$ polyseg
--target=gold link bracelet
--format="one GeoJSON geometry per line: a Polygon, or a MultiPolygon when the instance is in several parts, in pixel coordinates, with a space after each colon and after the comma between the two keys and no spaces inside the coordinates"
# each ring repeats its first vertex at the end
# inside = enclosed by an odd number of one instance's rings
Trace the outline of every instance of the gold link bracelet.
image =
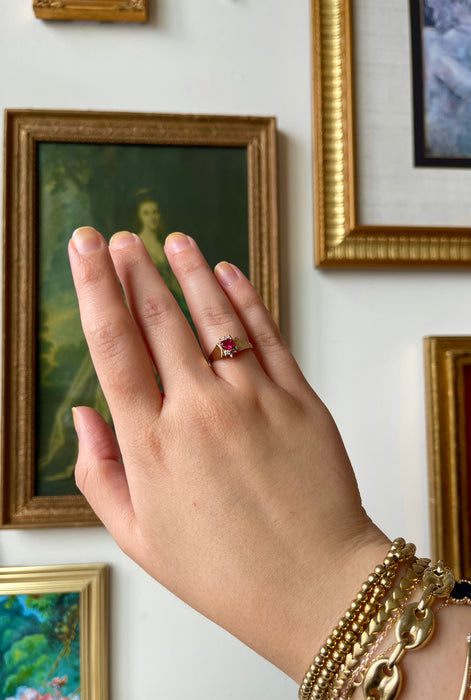
{"type": "Polygon", "coordinates": [[[398,620],[395,630],[397,643],[389,657],[382,657],[373,662],[366,672],[362,687],[365,700],[395,700],[399,695],[402,683],[402,674],[399,664],[402,658],[407,651],[422,647],[428,642],[432,634],[434,626],[434,614],[432,610],[433,603],[436,598],[449,596],[455,584],[454,576],[450,569],[444,566],[442,562],[425,569],[422,579],[423,594],[419,603],[411,603],[405,607],[398,620]]]}
{"type": "Polygon", "coordinates": [[[335,679],[339,667],[377,611],[380,603],[392,585],[398,567],[401,562],[413,559],[415,552],[415,545],[407,544],[403,538],[398,538],[393,541],[385,559],[368,578],[346,612],[328,638],[306,673],[298,693],[299,700],[326,700],[330,689],[335,679]]]}

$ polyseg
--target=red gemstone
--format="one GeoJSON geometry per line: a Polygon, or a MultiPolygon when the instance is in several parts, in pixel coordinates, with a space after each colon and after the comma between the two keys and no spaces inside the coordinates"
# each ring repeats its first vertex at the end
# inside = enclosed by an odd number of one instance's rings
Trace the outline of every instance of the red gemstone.
{"type": "Polygon", "coordinates": [[[221,339],[220,343],[219,343],[222,349],[227,353],[231,353],[235,348],[235,343],[233,338],[229,336],[229,337],[221,339]]]}

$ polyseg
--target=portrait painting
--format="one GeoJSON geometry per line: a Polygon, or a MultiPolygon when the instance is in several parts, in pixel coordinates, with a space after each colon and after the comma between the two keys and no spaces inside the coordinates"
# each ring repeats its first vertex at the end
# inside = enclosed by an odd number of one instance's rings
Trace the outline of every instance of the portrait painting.
{"type": "Polygon", "coordinates": [[[7,111],[6,167],[10,177],[5,178],[6,248],[4,274],[8,312],[4,346],[4,445],[2,459],[2,522],[4,526],[32,527],[36,526],[97,523],[97,519],[75,486],[74,471],[78,449],[71,408],[81,404],[95,408],[111,423],[111,417],[95,373],[84,338],[67,253],[68,240],[77,226],[92,225],[108,239],[117,231],[128,230],[140,236],[160,274],[192,326],[186,301],[164,254],[165,237],[172,231],[182,231],[194,237],[212,268],[221,260],[230,260],[252,279],[270,310],[277,316],[277,229],[274,166],[274,120],[270,118],[189,117],[104,113],[7,111]],[[23,167],[28,187],[8,190],[23,167]],[[21,140],[15,127],[25,130],[29,138],[21,140]]]}
{"type": "Polygon", "coordinates": [[[419,166],[470,167],[471,149],[471,0],[410,0],[414,106],[415,164],[419,166]]]}
{"type": "Polygon", "coordinates": [[[102,565],[77,565],[79,566],[7,568],[0,571],[0,697],[4,700],[77,700],[107,697],[107,671],[106,667],[107,633],[99,621],[106,618],[106,567],[102,565]],[[98,642],[102,647],[94,652],[92,647],[98,642]],[[92,680],[90,675],[93,671],[97,676],[92,680]],[[98,688],[106,696],[96,694],[98,688]]]}
{"type": "Polygon", "coordinates": [[[72,418],[73,405],[91,405],[110,421],[108,409],[97,380],[81,329],[77,303],[67,259],[67,241],[72,231],[82,223],[93,226],[108,238],[115,232],[124,229],[134,232],[141,237],[162,277],[174,295],[190,323],[191,318],[183,295],[164,254],[165,237],[170,231],[182,230],[195,237],[213,267],[220,259],[228,258],[248,275],[249,250],[248,223],[247,156],[245,148],[213,148],[209,147],[43,143],[38,144],[38,254],[37,403],[37,453],[36,494],[42,496],[78,493],[74,480],[74,468],[77,456],[77,441],[72,418]]]}

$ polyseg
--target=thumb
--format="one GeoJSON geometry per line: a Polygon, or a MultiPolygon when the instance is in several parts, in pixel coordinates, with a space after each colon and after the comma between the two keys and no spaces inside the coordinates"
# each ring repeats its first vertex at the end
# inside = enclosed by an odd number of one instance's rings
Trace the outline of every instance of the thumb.
{"type": "Polygon", "coordinates": [[[92,508],[122,549],[128,549],[127,543],[131,544],[136,526],[134,514],[124,467],[121,460],[120,451],[113,431],[100,414],[90,407],[83,406],[72,409],[75,428],[79,439],[79,450],[75,473],[76,484],[87,500],[92,508]]]}

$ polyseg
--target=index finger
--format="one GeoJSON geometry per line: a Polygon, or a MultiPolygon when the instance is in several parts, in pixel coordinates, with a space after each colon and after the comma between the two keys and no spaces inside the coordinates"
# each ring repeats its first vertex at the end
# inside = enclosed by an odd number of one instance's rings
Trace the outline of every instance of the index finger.
{"type": "Polygon", "coordinates": [[[90,227],[84,227],[76,230],[69,244],[69,257],[78,298],[82,325],[96,371],[111,412],[118,433],[121,426],[129,431],[131,422],[135,422],[141,429],[147,415],[156,415],[163,403],[151,360],[144,341],[126,305],[106,242],[96,230],[90,227]]]}

